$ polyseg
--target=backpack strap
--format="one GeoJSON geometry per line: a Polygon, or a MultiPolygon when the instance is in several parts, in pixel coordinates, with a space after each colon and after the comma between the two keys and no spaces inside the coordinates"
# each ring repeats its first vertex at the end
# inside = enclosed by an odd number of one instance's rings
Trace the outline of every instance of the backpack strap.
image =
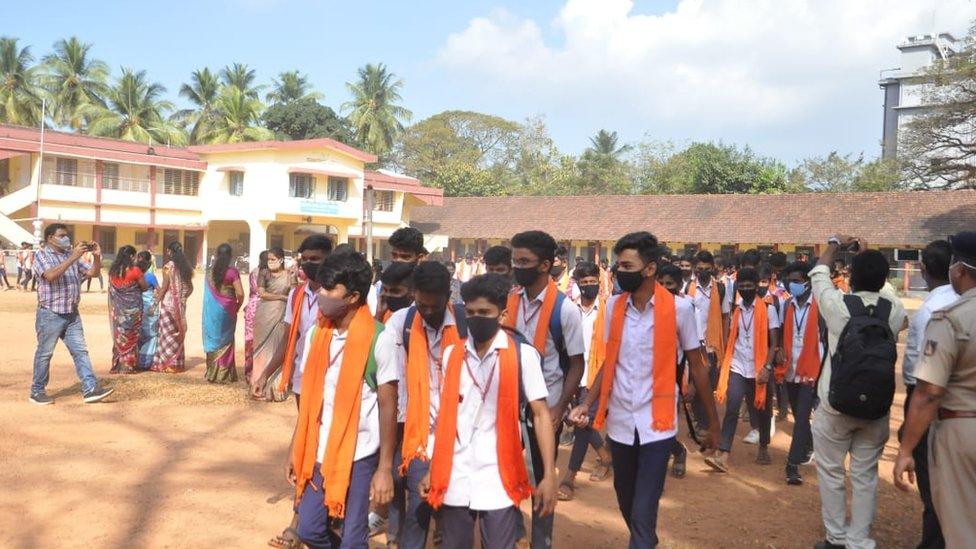
{"type": "Polygon", "coordinates": [[[843,300],[852,318],[858,316],[868,316],[870,313],[859,296],[852,294],[843,294],[843,300]]]}
{"type": "Polygon", "coordinates": [[[402,331],[402,341],[405,352],[409,352],[409,344],[412,325],[417,312],[416,305],[410,305],[407,312],[402,331]]]}
{"type": "Polygon", "coordinates": [[[456,328],[461,339],[466,339],[467,335],[466,314],[463,303],[457,302],[452,304],[453,308],[452,310],[454,314],[456,328]]]}
{"type": "Polygon", "coordinates": [[[364,374],[364,380],[373,391],[376,391],[378,386],[377,371],[378,367],[375,355],[375,349],[378,338],[385,326],[380,321],[375,321],[375,327],[374,334],[371,341],[366,367],[364,374]]]}
{"type": "Polygon", "coordinates": [[[552,337],[556,347],[561,353],[565,351],[565,342],[563,338],[563,331],[561,323],[561,312],[566,296],[563,292],[557,290],[556,298],[552,314],[549,320],[549,331],[552,337]]]}
{"type": "MultiPolygon", "coordinates": [[[[463,303],[453,303],[453,312],[459,337],[464,340],[467,336],[466,315],[464,308],[463,303]]],[[[416,305],[411,305],[407,311],[402,333],[404,350],[409,353],[409,344],[412,325],[417,312],[416,305]]]]}
{"type": "Polygon", "coordinates": [[[892,308],[892,304],[887,298],[880,297],[873,311],[873,315],[874,317],[887,323],[890,317],[892,308]]]}

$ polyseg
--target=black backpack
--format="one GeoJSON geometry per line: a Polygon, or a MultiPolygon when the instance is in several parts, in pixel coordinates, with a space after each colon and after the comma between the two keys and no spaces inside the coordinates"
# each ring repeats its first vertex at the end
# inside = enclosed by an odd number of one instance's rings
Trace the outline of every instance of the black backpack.
{"type": "Polygon", "coordinates": [[[893,303],[881,297],[875,307],[866,307],[860,297],[846,294],[843,299],[851,317],[841,334],[831,359],[831,375],[828,398],[830,405],[839,412],[853,417],[872,420],[879,419],[887,415],[891,406],[895,390],[895,364],[897,359],[896,338],[890,327],[889,318],[893,303]]]}

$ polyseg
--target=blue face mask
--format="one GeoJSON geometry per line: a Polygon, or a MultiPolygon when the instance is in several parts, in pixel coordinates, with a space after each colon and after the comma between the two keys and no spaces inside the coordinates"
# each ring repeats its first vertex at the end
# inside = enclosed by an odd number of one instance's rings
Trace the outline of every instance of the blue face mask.
{"type": "Polygon", "coordinates": [[[789,282],[789,292],[792,296],[797,297],[803,294],[807,291],[807,286],[805,283],[789,282]]]}

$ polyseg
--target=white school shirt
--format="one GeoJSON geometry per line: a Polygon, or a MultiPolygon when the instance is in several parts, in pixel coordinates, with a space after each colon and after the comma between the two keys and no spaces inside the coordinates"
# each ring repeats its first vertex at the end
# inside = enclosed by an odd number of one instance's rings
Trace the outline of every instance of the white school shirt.
{"type": "MultiPolygon", "coordinates": [[[[607,436],[621,444],[634,445],[635,430],[641,445],[673,437],[677,432],[677,420],[674,429],[659,431],[652,429],[653,348],[654,312],[654,297],[650,300],[643,311],[639,311],[628,297],[618,359],[609,400],[606,420],[607,436]]],[[[677,343],[680,350],[689,351],[699,348],[700,344],[693,306],[690,300],[675,298],[677,343]]],[[[604,342],[609,340],[612,314],[606,314],[604,342]]],[[[619,295],[610,297],[606,304],[608,313],[614,310],[619,295]]],[[[675,418],[677,418],[678,390],[676,382],[675,389],[675,418]]]]}
{"type": "MultiPolygon", "coordinates": [[[[803,350],[804,344],[803,340],[807,325],[810,321],[819,322],[819,318],[810,318],[810,310],[813,297],[809,295],[804,304],[792,299],[794,305],[793,316],[793,337],[792,356],[787,358],[789,361],[789,366],[785,378],[785,382],[795,382],[796,372],[798,366],[798,362],[803,350]]],[[[783,299],[784,307],[782,325],[785,331],[785,316],[789,311],[788,303],[783,299]]],[[[823,348],[822,344],[818,343],[818,359],[822,359],[823,353],[823,348]]],[[[782,336],[784,340],[788,335],[784,333],[782,336]]]]}
{"type": "MultiPolygon", "coordinates": [[[[461,367],[457,428],[450,483],[443,504],[485,511],[502,509],[513,506],[513,502],[506,492],[502,483],[498,465],[496,424],[499,377],[498,350],[508,348],[509,340],[505,330],[499,330],[483,360],[478,357],[473,341],[469,337],[464,348],[466,365],[461,367]],[[468,368],[482,388],[488,384],[488,391],[483,401],[481,390],[475,385],[468,368]]],[[[542,371],[538,352],[531,345],[521,344],[521,361],[520,370],[525,396],[529,402],[546,398],[548,391],[542,371]]],[[[451,353],[461,351],[452,345],[445,350],[444,361],[448,363],[451,353]]]]}
{"type": "MultiPolygon", "coordinates": [[[[347,334],[334,332],[330,342],[329,355],[333,361],[326,371],[323,387],[323,402],[320,418],[319,437],[316,462],[322,463],[325,453],[333,417],[336,391],[341,368],[347,334]]],[[[364,379],[362,388],[359,427],[354,460],[360,460],[377,452],[380,444],[379,412],[377,391],[371,388],[364,379]]],[[[377,360],[377,386],[396,381],[396,370],[377,360]]],[[[306,341],[299,370],[304,371],[311,345],[311,339],[318,330],[309,330],[305,337],[306,341]]]]}
{"type": "Polygon", "coordinates": [[[580,303],[579,307],[584,346],[584,373],[580,381],[580,387],[586,387],[587,383],[589,366],[589,359],[592,343],[594,330],[600,304],[600,300],[598,297],[594,302],[592,308],[587,312],[580,303]]]}
{"type": "MultiPolygon", "coordinates": [[[[704,341],[707,330],[707,325],[712,293],[718,287],[714,280],[706,286],[696,285],[696,291],[694,296],[690,296],[694,305],[701,340],[704,341]]],[[[730,314],[730,305],[728,299],[724,299],[720,306],[721,314],[730,314]]]]}
{"type": "MultiPolygon", "coordinates": [[[[386,323],[386,327],[377,339],[376,355],[378,361],[390,361],[397,374],[398,384],[398,423],[405,422],[407,403],[406,367],[408,354],[402,338],[408,307],[396,311],[386,323]]],[[[439,382],[444,365],[442,361],[442,338],[444,327],[456,325],[453,308],[449,303],[444,322],[440,329],[433,329],[423,319],[419,312],[415,313],[420,318],[427,337],[429,374],[430,378],[430,428],[431,440],[428,446],[428,452],[432,452],[433,447],[432,440],[439,403],[440,386],[439,382]]],[[[467,334],[460,334],[463,339],[467,334]]]]}
{"type": "MultiPolygon", "coordinates": [[[[563,302],[560,311],[553,310],[553,314],[559,314],[567,355],[570,357],[584,354],[584,342],[581,317],[578,306],[567,297],[563,302]]],[[[542,361],[542,369],[549,392],[547,403],[550,407],[556,405],[561,398],[564,376],[559,364],[559,354],[551,334],[547,332],[545,354],[542,361]]],[[[530,342],[534,341],[542,304],[549,287],[545,287],[533,300],[529,301],[523,288],[521,292],[516,329],[526,337],[530,342]]]]}
{"type": "Polygon", "coordinates": [[[910,319],[902,368],[904,383],[908,385],[916,385],[916,379],[914,374],[919,360],[922,355],[922,349],[924,341],[924,332],[933,311],[941,309],[955,302],[959,297],[950,284],[946,284],[937,287],[932,290],[915,313],[910,319]]]}
{"type": "Polygon", "coordinates": [[[772,330],[780,327],[780,317],[779,313],[774,305],[764,303],[761,298],[757,295],[750,306],[746,306],[740,302],[738,306],[742,311],[739,318],[738,335],[735,345],[731,365],[731,371],[739,374],[748,379],[756,378],[754,355],[754,339],[757,334],[751,333],[754,327],[753,323],[754,307],[757,302],[766,306],[768,318],[768,329],[772,330]],[[746,338],[746,329],[750,330],[750,336],[746,338]]]}
{"type": "MultiPolygon", "coordinates": [[[[317,320],[318,314],[318,307],[316,293],[307,282],[304,287],[304,294],[300,319],[300,325],[295,347],[295,359],[297,364],[304,355],[306,335],[317,320]]],[[[289,292],[285,313],[284,322],[290,326],[294,321],[293,314],[293,299],[298,289],[289,292]]],[[[300,367],[294,367],[292,378],[292,392],[298,396],[301,391],[302,371],[300,367]]]]}

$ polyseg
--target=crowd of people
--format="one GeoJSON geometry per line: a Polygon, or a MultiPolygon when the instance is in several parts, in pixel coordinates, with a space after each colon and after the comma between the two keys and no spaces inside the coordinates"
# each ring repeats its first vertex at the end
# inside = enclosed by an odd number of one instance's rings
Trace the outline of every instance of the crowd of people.
{"type": "MultiPolygon", "coordinates": [[[[921,267],[931,293],[911,321],[889,282],[888,259],[859,239],[841,235],[831,238],[816,261],[748,250],[729,262],[706,251],[675,258],[647,231],[623,235],[613,248],[614,264],[569,258],[553,237],[539,230],[514,234],[509,243],[452,263],[428,255],[421,231],[402,227],[389,238],[392,262],[378,269],[348,245],[335,246],[326,234],[305,238],[290,269],[281,248],[267,249],[248,276],[247,296],[229,244],[220,244],[206,274],[202,329],[208,381],[237,382],[235,333],[239,311],[244,307],[244,380],[253,399],[281,402],[293,395],[298,413],[285,471],[296,492],[292,521],[270,544],[277,547],[366,547],[370,536],[383,528],[390,546],[421,548],[431,539],[449,548],[473,547],[477,525],[483,547],[514,547],[519,539],[537,549],[552,546],[555,505],[575,497],[578,476],[590,447],[597,457],[589,479],[598,482],[611,478],[632,548],[657,546],[657,511],[667,475],[682,479],[690,451],[678,434],[680,421],[707,466],[722,474],[734,470],[736,443],[757,444],[756,463],[771,465],[769,446],[777,420],[794,419],[782,480],[793,487],[805,483],[801,467],[815,462],[825,536],[815,547],[874,547],[870,529],[875,516],[879,461],[888,439],[899,332],[908,328],[903,374],[909,400],[894,476],[900,489],[917,479],[924,508],[921,547],[963,547],[975,540],[976,492],[976,350],[969,337],[976,322],[976,231],[929,244],[921,253],[921,267]],[[557,477],[555,462],[560,444],[571,447],[568,468],[557,477]],[[523,520],[518,504],[533,500],[530,521],[523,520]],[[737,442],[738,424],[749,422],[749,431],[737,442]]],[[[123,245],[108,271],[114,373],[185,369],[186,300],[192,291],[192,271],[178,243],[172,243],[158,275],[148,254],[123,245]]],[[[48,362],[58,337],[71,349],[86,402],[102,400],[112,389],[101,389],[91,370],[77,309],[81,283],[101,271],[97,244],[71,243],[64,225],[48,225],[30,272],[38,283],[38,343],[30,401],[47,405],[48,362]]]]}

